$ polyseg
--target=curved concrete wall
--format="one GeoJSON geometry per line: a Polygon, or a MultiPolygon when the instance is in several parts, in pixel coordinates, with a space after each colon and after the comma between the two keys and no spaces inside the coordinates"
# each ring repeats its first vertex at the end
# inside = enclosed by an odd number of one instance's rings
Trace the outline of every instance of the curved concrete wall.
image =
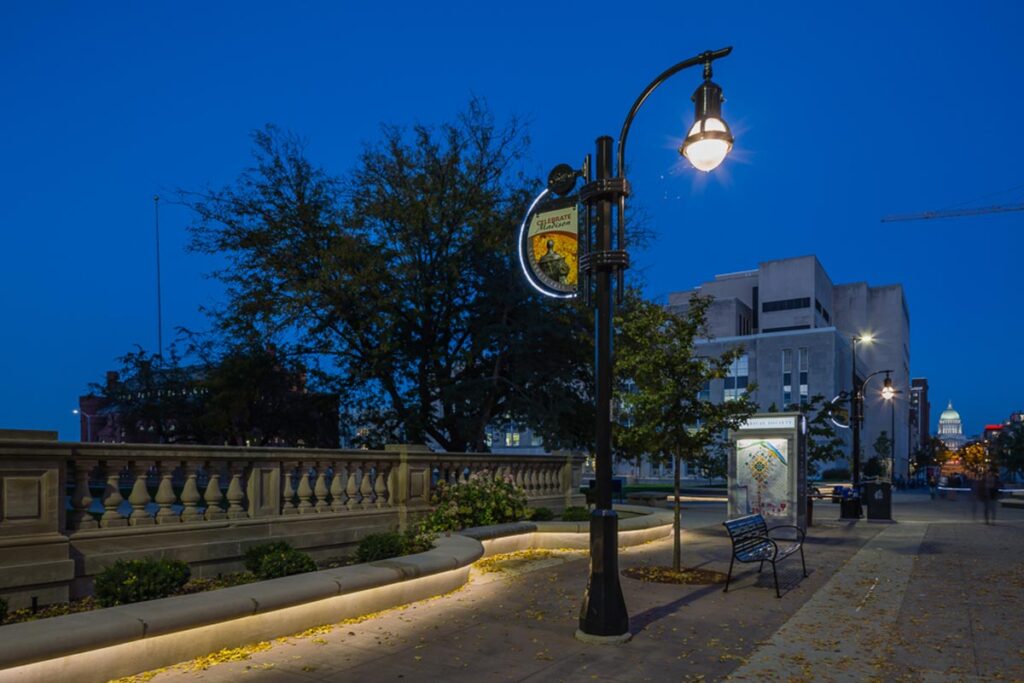
{"type": "MultiPolygon", "coordinates": [[[[0,627],[0,683],[46,683],[63,678],[78,681],[103,681],[180,662],[224,648],[254,643],[398,606],[455,590],[467,582],[471,564],[483,556],[533,548],[589,548],[589,523],[541,522],[504,525],[467,530],[462,534],[439,537],[433,550],[412,556],[303,574],[191,595],[170,598],[0,627]]],[[[620,545],[627,548],[671,533],[672,512],[622,505],[618,509],[644,514],[620,521],[620,545]]]]}

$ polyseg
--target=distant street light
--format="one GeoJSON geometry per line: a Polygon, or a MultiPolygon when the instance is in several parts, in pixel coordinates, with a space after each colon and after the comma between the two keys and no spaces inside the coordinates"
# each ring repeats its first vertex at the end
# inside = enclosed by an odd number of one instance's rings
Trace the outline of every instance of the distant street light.
{"type": "Polygon", "coordinates": [[[77,409],[73,409],[72,413],[85,418],[87,431],[87,442],[92,442],[92,420],[99,416],[86,413],[77,409]]]}
{"type": "Polygon", "coordinates": [[[895,410],[896,396],[904,392],[895,389],[892,381],[888,373],[884,379],[883,388],[881,394],[883,399],[890,401],[891,409],[891,430],[890,434],[891,442],[891,451],[890,455],[891,459],[890,476],[895,481],[896,472],[895,468],[896,464],[895,451],[896,446],[895,423],[895,410]]]}

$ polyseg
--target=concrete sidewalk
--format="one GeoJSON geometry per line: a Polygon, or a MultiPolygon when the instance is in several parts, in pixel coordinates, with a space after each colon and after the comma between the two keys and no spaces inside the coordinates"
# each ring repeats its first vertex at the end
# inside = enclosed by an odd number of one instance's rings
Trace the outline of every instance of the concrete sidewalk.
{"type": "MultiPolygon", "coordinates": [[[[674,586],[621,579],[631,619],[632,642],[618,646],[586,645],[573,638],[588,568],[583,553],[569,553],[516,563],[509,572],[480,574],[460,591],[304,637],[283,639],[247,660],[221,664],[203,671],[168,670],[155,676],[154,681],[395,681],[399,680],[506,681],[869,680],[951,680],[1024,679],[1024,660],[1019,639],[1024,578],[1024,511],[1003,511],[996,527],[971,521],[968,504],[910,496],[898,498],[894,524],[838,522],[835,506],[819,505],[806,547],[809,578],[801,577],[799,557],[779,564],[783,598],[775,599],[770,572],[757,574],[755,565],[741,565],[728,595],[718,586],[674,586]]],[[[725,507],[700,506],[684,511],[684,564],[727,571],[730,546],[720,524],[725,507]]],[[[670,538],[621,552],[621,566],[666,565],[672,560],[670,538]]]]}

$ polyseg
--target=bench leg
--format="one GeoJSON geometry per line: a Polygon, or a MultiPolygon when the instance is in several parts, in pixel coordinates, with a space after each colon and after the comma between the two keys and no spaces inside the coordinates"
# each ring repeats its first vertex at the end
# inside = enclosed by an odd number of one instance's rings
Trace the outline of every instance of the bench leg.
{"type": "Polygon", "coordinates": [[[800,549],[802,566],[803,570],[803,575],[805,578],[808,576],[805,562],[803,549],[801,543],[800,549]]]}
{"type": "Polygon", "coordinates": [[[759,572],[760,574],[763,569],[763,567],[764,561],[762,560],[759,565],[759,572]]]}
{"type": "Polygon", "coordinates": [[[725,586],[722,592],[727,592],[728,590],[729,584],[731,580],[731,573],[734,565],[735,557],[734,555],[730,561],[730,565],[727,577],[727,581],[725,586]]]}
{"type": "Polygon", "coordinates": [[[773,571],[773,575],[775,587],[777,598],[781,598],[781,593],[780,595],[777,573],[776,564],[773,560],[771,563],[773,571]]]}

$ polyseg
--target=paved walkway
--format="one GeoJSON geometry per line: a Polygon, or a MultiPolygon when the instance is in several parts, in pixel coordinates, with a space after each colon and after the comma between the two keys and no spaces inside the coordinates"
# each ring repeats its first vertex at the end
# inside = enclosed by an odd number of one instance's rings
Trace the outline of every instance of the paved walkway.
{"type": "MultiPolygon", "coordinates": [[[[780,564],[783,599],[775,599],[769,571],[759,575],[753,565],[742,565],[728,595],[717,586],[676,586],[621,580],[631,618],[632,642],[618,646],[587,645],[573,639],[587,566],[582,553],[567,553],[515,563],[502,573],[475,574],[472,583],[455,593],[312,634],[280,640],[246,660],[221,664],[202,671],[171,669],[152,678],[158,683],[185,681],[519,681],[904,680],[909,681],[1024,680],[1024,651],[1019,634],[1024,626],[1024,510],[1001,510],[999,524],[990,527],[971,519],[969,502],[931,501],[927,495],[905,494],[897,499],[896,524],[838,522],[836,505],[818,504],[807,546],[808,578],[801,577],[799,557],[780,564]]],[[[721,530],[724,505],[695,504],[684,512],[684,564],[726,571],[729,543],[721,530]]],[[[621,567],[670,563],[670,539],[622,551],[621,567]]]]}

